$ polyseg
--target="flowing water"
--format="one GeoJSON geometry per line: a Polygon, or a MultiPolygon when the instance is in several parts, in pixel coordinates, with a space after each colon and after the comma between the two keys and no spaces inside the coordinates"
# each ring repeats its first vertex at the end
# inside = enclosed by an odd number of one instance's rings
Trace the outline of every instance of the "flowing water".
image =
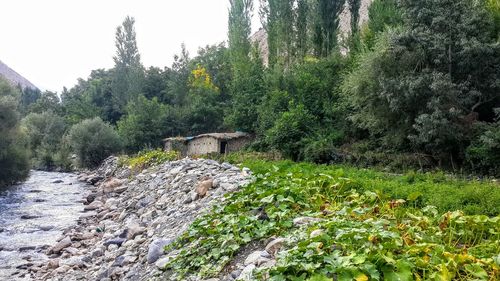
{"type": "Polygon", "coordinates": [[[83,210],[82,200],[88,191],[84,184],[78,182],[75,174],[50,172],[32,171],[28,180],[24,183],[6,188],[0,190],[0,280],[12,280],[21,279],[19,273],[23,267],[30,263],[43,261],[49,259],[45,254],[47,248],[56,243],[56,239],[60,237],[64,229],[74,224],[83,210]]]}

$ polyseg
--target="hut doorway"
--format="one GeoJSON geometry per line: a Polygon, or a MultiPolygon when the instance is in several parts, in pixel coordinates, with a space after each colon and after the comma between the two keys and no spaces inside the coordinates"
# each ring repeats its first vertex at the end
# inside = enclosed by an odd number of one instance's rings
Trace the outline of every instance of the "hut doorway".
{"type": "Polygon", "coordinates": [[[221,141],[220,144],[220,152],[221,154],[225,154],[226,153],[227,145],[227,141],[221,141]]]}

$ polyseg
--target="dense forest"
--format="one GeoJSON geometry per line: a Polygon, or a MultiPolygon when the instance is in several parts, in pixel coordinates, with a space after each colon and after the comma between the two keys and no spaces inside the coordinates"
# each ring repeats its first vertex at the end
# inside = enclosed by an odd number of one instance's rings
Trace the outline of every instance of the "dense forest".
{"type": "Polygon", "coordinates": [[[183,46],[169,68],[144,67],[137,45],[133,17],[127,17],[117,29],[115,37],[116,52],[113,68],[93,70],[87,79],[79,79],[77,85],[60,93],[15,89],[0,80],[0,185],[23,179],[29,166],[46,169],[71,169],[75,162],[82,167],[95,167],[109,154],[122,152],[131,153],[160,146],[163,138],[171,136],[185,136],[218,131],[245,131],[256,135],[256,141],[249,149],[260,151],[276,150],[292,160],[322,163],[346,162],[362,165],[379,165],[393,169],[424,169],[436,167],[496,176],[500,175],[500,38],[500,3],[496,0],[374,0],[369,9],[369,22],[358,26],[360,0],[262,0],[258,8],[249,0],[230,0],[228,42],[200,48],[194,57],[183,46]],[[268,56],[264,65],[259,45],[251,40],[251,16],[257,13],[267,34],[268,56]],[[351,13],[351,34],[339,33],[339,18],[346,1],[351,13]]]}

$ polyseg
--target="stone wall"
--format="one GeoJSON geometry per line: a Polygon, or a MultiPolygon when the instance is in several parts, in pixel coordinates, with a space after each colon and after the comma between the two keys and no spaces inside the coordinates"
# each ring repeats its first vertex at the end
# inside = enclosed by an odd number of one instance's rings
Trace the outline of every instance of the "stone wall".
{"type": "Polygon", "coordinates": [[[227,153],[232,152],[240,151],[241,150],[252,141],[251,138],[247,138],[243,137],[241,138],[237,138],[229,140],[228,139],[226,150],[227,153]]]}
{"type": "Polygon", "coordinates": [[[217,139],[213,137],[207,136],[203,137],[200,137],[189,141],[187,147],[187,155],[203,155],[211,153],[215,153],[219,152],[220,146],[220,141],[217,139]]]}

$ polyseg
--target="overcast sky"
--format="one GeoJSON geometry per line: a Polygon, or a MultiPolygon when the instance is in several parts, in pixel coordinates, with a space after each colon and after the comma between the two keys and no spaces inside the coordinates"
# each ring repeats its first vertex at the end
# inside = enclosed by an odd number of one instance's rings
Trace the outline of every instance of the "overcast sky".
{"type": "MultiPolygon", "coordinates": [[[[113,66],[114,44],[114,35],[116,28],[127,15],[135,17],[138,46],[141,54],[142,61],[145,66],[170,66],[173,56],[180,52],[180,46],[183,41],[191,55],[195,55],[198,47],[225,41],[227,37],[227,19],[229,0],[89,0],[2,0],[0,10],[0,59],[23,76],[42,89],[60,92],[64,86],[69,88],[76,84],[77,78],[87,78],[91,70],[101,68],[109,68],[113,66]]],[[[256,3],[253,25],[254,32],[259,28],[256,3]]]]}

